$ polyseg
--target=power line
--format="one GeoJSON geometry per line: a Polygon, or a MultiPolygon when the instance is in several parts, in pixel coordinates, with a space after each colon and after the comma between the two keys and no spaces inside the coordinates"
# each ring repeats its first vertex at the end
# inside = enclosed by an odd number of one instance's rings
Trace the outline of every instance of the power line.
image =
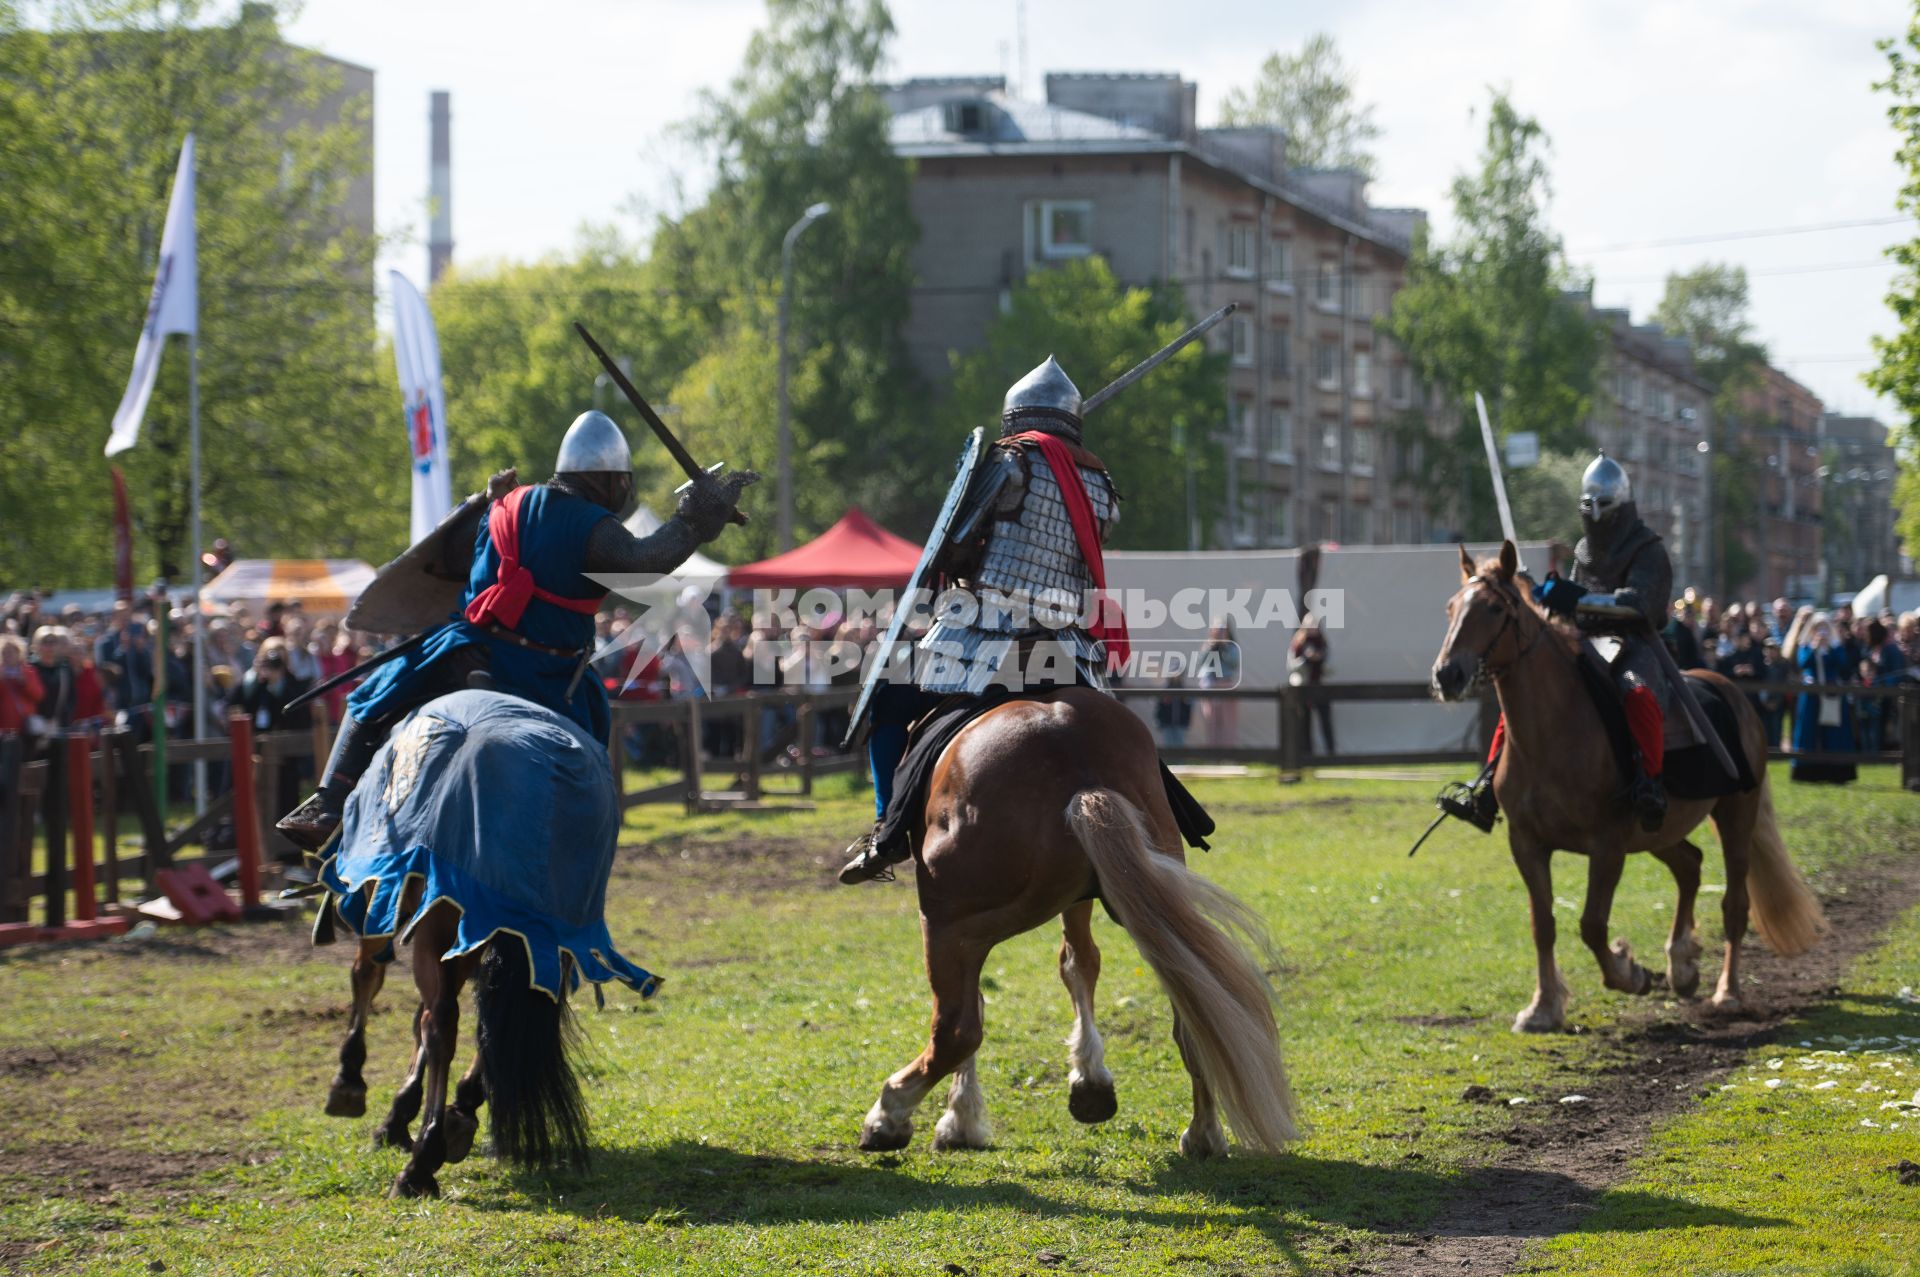
{"type": "Polygon", "coordinates": [[[1911,215],[1897,215],[1758,229],[1719,232],[1599,246],[1568,251],[1583,255],[1691,245],[1822,232],[1843,229],[1891,225],[1913,221],[1911,215]]]}

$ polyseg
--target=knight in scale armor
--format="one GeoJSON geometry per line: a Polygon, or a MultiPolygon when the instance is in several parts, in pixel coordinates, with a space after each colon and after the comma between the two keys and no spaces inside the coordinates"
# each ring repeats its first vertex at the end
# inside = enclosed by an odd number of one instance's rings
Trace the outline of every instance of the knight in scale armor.
{"type": "MultiPolygon", "coordinates": [[[[1667,799],[1660,777],[1664,756],[1664,721],[1667,696],[1690,694],[1683,688],[1670,688],[1654,644],[1658,642],[1672,597],[1673,567],[1662,539],[1642,521],[1634,501],[1629,476],[1617,462],[1601,452],[1583,474],[1580,509],[1584,535],[1577,545],[1571,580],[1552,573],[1532,590],[1534,599],[1554,615],[1571,619],[1584,634],[1618,640],[1618,651],[1609,664],[1632,740],[1628,799],[1645,830],[1657,830],[1665,819],[1667,799]]],[[[1490,832],[1498,811],[1492,784],[1493,768],[1504,746],[1504,717],[1496,727],[1486,769],[1471,787],[1442,796],[1441,804],[1448,811],[1490,832]]]]}
{"type": "Polygon", "coordinates": [[[608,591],[588,574],[670,572],[726,527],[742,488],[759,478],[751,470],[698,480],[683,490],[674,516],[644,538],[629,533],[618,517],[632,500],[633,476],[629,446],[618,425],[601,412],[580,414],[562,439],[552,479],[541,485],[516,486],[512,469],[493,476],[477,531],[467,537],[458,512],[381,574],[423,568],[429,576],[464,575],[467,582],[459,611],[374,672],[352,692],[318,790],[276,826],[295,844],[317,852],[339,827],[347,798],[393,726],[413,709],[450,692],[476,686],[519,695],[572,719],[598,740],[607,740],[611,712],[604,687],[584,668],[595,644],[595,615],[608,591]]]}
{"type": "MultiPolygon", "coordinates": [[[[1087,612],[1105,586],[1101,547],[1120,517],[1120,500],[1105,465],[1084,447],[1080,391],[1051,356],[1010,388],[1003,403],[1001,438],[968,468],[969,453],[929,550],[935,570],[957,590],[958,606],[940,610],[914,652],[907,676],[873,685],[868,746],[876,797],[877,823],[848,849],[853,855],[839,876],[847,884],[891,877],[891,866],[911,857],[911,825],[940,750],[979,709],[1015,693],[1078,684],[1106,690],[1106,658],[1124,659],[1124,624],[1117,606],[1087,612]],[[936,718],[950,725],[944,732],[923,722],[909,753],[910,725],[936,718]]],[[[1213,827],[1190,796],[1163,768],[1176,815],[1196,846],[1213,827]]]]}

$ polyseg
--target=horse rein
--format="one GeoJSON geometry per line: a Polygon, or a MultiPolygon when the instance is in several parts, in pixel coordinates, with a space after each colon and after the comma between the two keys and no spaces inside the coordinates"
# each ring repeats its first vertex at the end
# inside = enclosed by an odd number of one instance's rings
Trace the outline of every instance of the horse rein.
{"type": "Polygon", "coordinates": [[[1477,573],[1467,579],[1466,585],[1486,585],[1492,588],[1502,604],[1499,609],[1503,619],[1493,638],[1477,657],[1475,668],[1467,690],[1475,693],[1515,668],[1538,644],[1548,628],[1545,622],[1536,618],[1536,631],[1504,666],[1494,668],[1490,659],[1510,630],[1517,630],[1522,604],[1516,587],[1483,574],[1477,573]]]}

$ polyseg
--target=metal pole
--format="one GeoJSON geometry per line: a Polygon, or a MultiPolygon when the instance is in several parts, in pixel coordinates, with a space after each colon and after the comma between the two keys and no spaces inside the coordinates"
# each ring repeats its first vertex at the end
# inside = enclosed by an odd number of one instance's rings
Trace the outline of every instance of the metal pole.
{"type": "MultiPolygon", "coordinates": [[[[197,330],[189,335],[190,369],[189,400],[190,410],[191,519],[193,610],[193,675],[194,737],[196,741],[206,738],[205,703],[206,678],[205,619],[201,609],[203,579],[201,497],[201,448],[198,380],[198,348],[197,330]]],[[[204,759],[194,762],[195,815],[203,815],[207,807],[207,771],[204,759]]]]}
{"type": "Polygon", "coordinates": [[[794,548],[794,516],[792,454],[792,435],[789,396],[789,351],[790,301],[792,289],[792,253],[797,240],[807,227],[831,210],[827,202],[812,204],[783,236],[781,256],[782,283],[777,310],[778,380],[778,546],[783,552],[794,548]]]}

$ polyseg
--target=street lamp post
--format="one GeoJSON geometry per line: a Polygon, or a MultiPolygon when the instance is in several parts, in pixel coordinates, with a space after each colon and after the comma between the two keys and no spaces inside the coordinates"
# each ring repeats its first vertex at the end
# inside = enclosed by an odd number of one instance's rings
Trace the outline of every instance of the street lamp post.
{"type": "Polygon", "coordinates": [[[783,239],[781,257],[782,285],[778,303],[778,538],[782,552],[794,548],[794,518],[792,456],[792,437],[789,396],[789,308],[792,289],[792,252],[797,239],[812,223],[830,212],[829,202],[819,202],[809,207],[798,221],[789,228],[783,239]]]}

